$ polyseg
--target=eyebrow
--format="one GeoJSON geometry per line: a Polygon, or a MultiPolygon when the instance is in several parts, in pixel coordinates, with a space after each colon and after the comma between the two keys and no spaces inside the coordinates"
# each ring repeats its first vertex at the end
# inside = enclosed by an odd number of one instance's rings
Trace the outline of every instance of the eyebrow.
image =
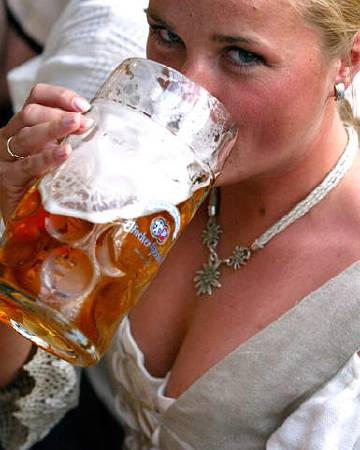
{"type": "Polygon", "coordinates": [[[170,29],[171,30],[175,29],[175,26],[173,26],[165,21],[155,14],[154,14],[148,9],[144,9],[145,14],[153,20],[163,26],[170,29]]]}
{"type": "MultiPolygon", "coordinates": [[[[211,38],[214,42],[231,45],[238,44],[259,44],[260,42],[256,39],[243,36],[217,34],[216,32],[211,38]]],[[[175,27],[165,21],[155,14],[154,14],[148,9],[144,9],[145,14],[153,20],[159,24],[171,30],[175,30],[175,27]]]]}
{"type": "Polygon", "coordinates": [[[236,36],[217,34],[212,35],[212,40],[219,43],[234,44],[258,44],[259,42],[258,40],[251,38],[250,38],[243,36],[236,36]]]}

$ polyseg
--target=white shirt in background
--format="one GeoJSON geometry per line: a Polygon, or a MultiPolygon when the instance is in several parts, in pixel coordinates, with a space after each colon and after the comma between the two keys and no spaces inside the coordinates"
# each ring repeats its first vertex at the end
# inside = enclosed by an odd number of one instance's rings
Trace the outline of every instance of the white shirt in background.
{"type": "MultiPolygon", "coordinates": [[[[8,82],[14,110],[19,111],[34,84],[42,82],[64,86],[74,90],[90,100],[109,74],[122,60],[132,56],[145,56],[145,51],[148,28],[144,11],[148,4],[148,0],[137,0],[129,2],[118,0],[72,0],[68,5],[55,23],[51,22],[55,16],[48,17],[53,26],[47,37],[44,51],[41,55],[10,71],[8,75],[8,82]]],[[[28,33],[33,36],[31,29],[47,15],[41,17],[33,12],[33,22],[28,18],[23,25],[28,33]]],[[[53,5],[53,2],[37,0],[35,4],[53,5]]],[[[25,4],[30,2],[19,1],[14,3],[23,4],[22,11],[26,10],[25,4]]],[[[58,3],[57,13],[60,9],[60,5],[68,2],[63,0],[58,3]]]]}

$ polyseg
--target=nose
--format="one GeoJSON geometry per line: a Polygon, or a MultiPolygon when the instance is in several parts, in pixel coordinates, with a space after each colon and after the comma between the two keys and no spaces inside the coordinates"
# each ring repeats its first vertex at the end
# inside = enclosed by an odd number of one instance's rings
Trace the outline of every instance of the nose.
{"type": "Polygon", "coordinates": [[[186,76],[193,81],[197,83],[203,87],[209,92],[216,97],[216,84],[215,80],[214,71],[209,63],[205,59],[198,56],[194,56],[196,57],[188,58],[185,60],[180,68],[180,72],[186,76]]]}

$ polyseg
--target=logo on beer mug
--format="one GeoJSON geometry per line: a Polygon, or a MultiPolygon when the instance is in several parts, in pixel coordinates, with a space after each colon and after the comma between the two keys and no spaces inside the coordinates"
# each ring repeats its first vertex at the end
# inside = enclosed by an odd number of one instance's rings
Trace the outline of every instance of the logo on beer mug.
{"type": "Polygon", "coordinates": [[[170,234],[170,227],[164,218],[160,217],[157,217],[152,220],[150,227],[150,232],[152,236],[156,240],[158,244],[163,245],[165,244],[170,234]]]}

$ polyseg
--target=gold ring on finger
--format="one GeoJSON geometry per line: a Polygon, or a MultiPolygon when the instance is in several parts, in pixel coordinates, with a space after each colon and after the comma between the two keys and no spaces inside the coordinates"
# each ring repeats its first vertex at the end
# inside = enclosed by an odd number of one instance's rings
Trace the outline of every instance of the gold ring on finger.
{"type": "Polygon", "coordinates": [[[6,148],[8,155],[12,157],[12,158],[17,160],[18,159],[23,159],[26,157],[24,156],[18,155],[11,150],[10,145],[11,142],[14,136],[10,136],[7,140],[6,144],[6,148]]]}

